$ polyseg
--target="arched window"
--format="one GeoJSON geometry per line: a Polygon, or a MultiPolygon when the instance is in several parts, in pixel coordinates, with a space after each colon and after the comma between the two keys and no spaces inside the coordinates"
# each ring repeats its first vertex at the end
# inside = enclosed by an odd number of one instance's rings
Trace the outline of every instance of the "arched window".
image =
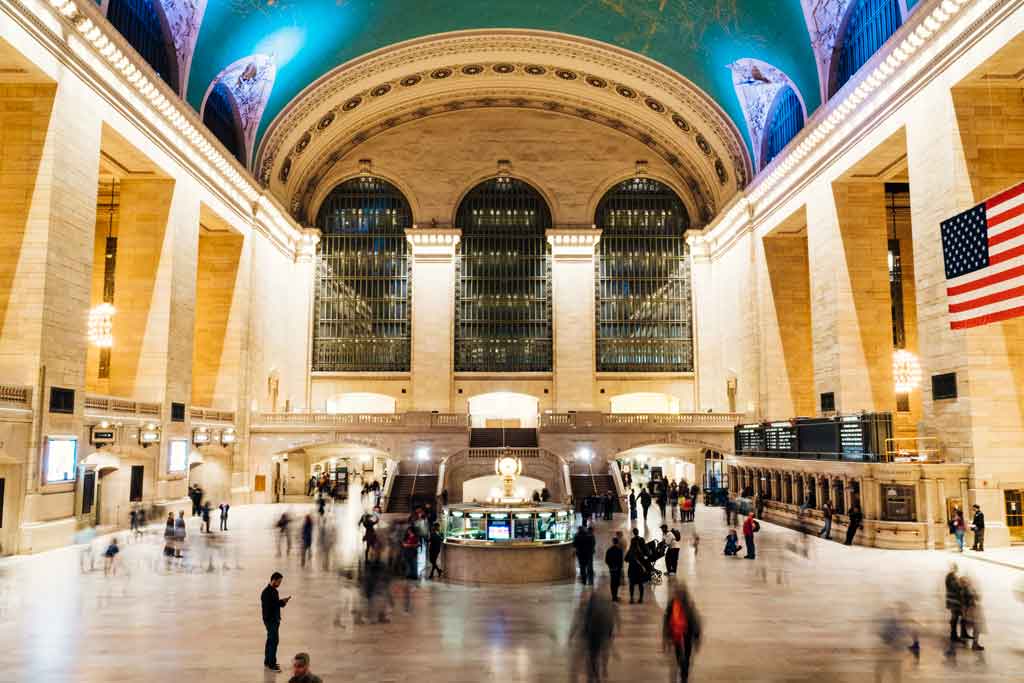
{"type": "Polygon", "coordinates": [[[455,371],[550,371],[552,367],[551,280],[546,230],[552,226],[550,210],[539,192],[525,182],[507,177],[499,177],[481,183],[467,194],[457,210],[456,225],[461,231],[459,269],[456,288],[455,371]]]}
{"type": "Polygon", "coordinates": [[[410,367],[409,263],[405,230],[411,226],[411,208],[402,193],[386,180],[370,177],[359,177],[344,182],[332,190],[320,208],[317,225],[322,232],[317,266],[312,370],[316,372],[370,371],[408,371],[410,367]]]}
{"type": "Polygon", "coordinates": [[[804,116],[801,102],[792,87],[786,86],[776,95],[770,112],[764,138],[765,147],[762,156],[762,167],[767,166],[802,128],[804,124],[804,116]]]}
{"type": "Polygon", "coordinates": [[[674,372],[693,371],[692,312],[688,248],[683,235],[690,225],[688,214],[680,199],[670,188],[653,179],[635,178],[618,184],[603,197],[596,212],[595,223],[603,231],[599,244],[597,311],[597,370],[608,372],[654,371],[674,372]]]}
{"type": "Polygon", "coordinates": [[[157,6],[158,0],[110,0],[107,17],[110,22],[169,86],[177,92],[179,88],[179,78],[173,40],[157,6]]]}
{"type": "Polygon", "coordinates": [[[231,92],[224,82],[218,82],[209,94],[203,109],[203,120],[204,124],[235,158],[245,165],[244,151],[245,147],[242,134],[241,123],[231,92]]]}
{"type": "Polygon", "coordinates": [[[844,26],[841,30],[840,37],[836,44],[836,53],[833,59],[835,66],[829,96],[834,95],[875,53],[901,25],[901,14],[898,0],[854,0],[848,11],[844,26]]]}

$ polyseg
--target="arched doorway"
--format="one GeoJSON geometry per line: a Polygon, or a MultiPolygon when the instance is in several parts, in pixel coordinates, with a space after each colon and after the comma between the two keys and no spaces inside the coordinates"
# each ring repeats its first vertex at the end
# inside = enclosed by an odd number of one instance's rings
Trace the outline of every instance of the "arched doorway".
{"type": "Polygon", "coordinates": [[[614,456],[625,479],[631,480],[631,486],[639,492],[640,487],[648,486],[652,481],[656,487],[673,482],[680,483],[684,481],[689,485],[702,485],[703,463],[703,454],[700,448],[668,444],[650,444],[627,449],[614,456]]]}
{"type": "Polygon", "coordinates": [[[189,484],[198,485],[202,491],[202,502],[209,502],[213,509],[225,502],[230,502],[231,474],[231,463],[230,452],[221,446],[211,445],[192,450],[189,457],[189,484]]]}
{"type": "Polygon", "coordinates": [[[300,447],[275,456],[273,463],[273,474],[275,486],[274,502],[308,502],[310,495],[310,479],[320,480],[325,475],[332,489],[336,487],[340,497],[346,497],[350,483],[361,485],[375,481],[383,485],[387,471],[387,452],[375,446],[353,442],[339,442],[300,447]]]}
{"type": "Polygon", "coordinates": [[[539,407],[539,400],[535,397],[525,394],[510,392],[493,392],[474,396],[468,399],[471,428],[475,429],[488,428],[498,428],[511,429],[520,428],[533,429],[537,427],[539,407]]]}
{"type": "Polygon", "coordinates": [[[88,509],[84,505],[81,512],[83,517],[97,526],[117,526],[124,506],[124,517],[128,515],[127,496],[122,496],[124,485],[121,474],[122,466],[121,459],[115,455],[98,451],[87,456],[81,463],[83,471],[83,502],[89,502],[88,509]]]}

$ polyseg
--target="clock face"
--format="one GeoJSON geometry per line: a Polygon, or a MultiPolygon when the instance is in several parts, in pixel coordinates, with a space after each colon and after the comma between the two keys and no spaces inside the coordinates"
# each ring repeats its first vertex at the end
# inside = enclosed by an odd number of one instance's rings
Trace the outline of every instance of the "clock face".
{"type": "Polygon", "coordinates": [[[505,476],[513,476],[517,474],[518,468],[518,463],[514,458],[506,457],[500,460],[498,464],[498,469],[501,474],[505,476]]]}

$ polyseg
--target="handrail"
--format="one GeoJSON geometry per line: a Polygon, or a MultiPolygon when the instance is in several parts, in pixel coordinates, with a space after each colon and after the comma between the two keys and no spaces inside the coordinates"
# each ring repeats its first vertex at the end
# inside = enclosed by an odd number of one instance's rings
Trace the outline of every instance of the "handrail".
{"type": "Polygon", "coordinates": [[[479,447],[466,449],[467,457],[474,459],[493,459],[501,457],[509,457],[533,459],[542,457],[542,453],[543,449],[539,448],[517,447],[519,448],[495,447],[479,447]]]}

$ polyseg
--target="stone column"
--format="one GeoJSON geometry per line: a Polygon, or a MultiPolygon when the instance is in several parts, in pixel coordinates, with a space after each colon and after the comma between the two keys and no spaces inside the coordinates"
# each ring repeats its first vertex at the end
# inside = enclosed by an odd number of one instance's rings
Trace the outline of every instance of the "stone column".
{"type": "Polygon", "coordinates": [[[447,412],[451,410],[453,380],[455,281],[455,251],[462,235],[459,229],[413,229],[405,231],[412,248],[412,404],[414,410],[447,412]]]}
{"type": "Polygon", "coordinates": [[[821,183],[807,191],[807,227],[810,270],[815,401],[820,405],[820,393],[834,392],[836,410],[846,413],[863,410],[894,410],[895,400],[892,373],[893,352],[884,193],[882,183],[821,183]]]}
{"type": "Polygon", "coordinates": [[[986,513],[986,545],[1009,545],[1009,531],[1005,525],[1005,500],[999,481],[1019,481],[1019,447],[1024,438],[1024,400],[1014,388],[1024,383],[1024,319],[1019,318],[955,331],[950,326],[941,237],[941,221],[960,213],[1018,182],[1024,171],[1020,140],[1024,110],[1018,88],[997,88],[981,84],[978,88],[929,89],[914,98],[907,120],[907,154],[910,183],[918,332],[923,372],[922,411],[924,434],[937,436],[948,459],[972,464],[967,490],[960,492],[965,508],[978,503],[986,513]],[[933,400],[928,379],[933,374],[956,372],[958,396],[955,400],[933,400]]]}
{"type": "Polygon", "coordinates": [[[0,373],[4,382],[32,387],[32,424],[17,432],[28,442],[25,459],[12,433],[8,450],[18,458],[17,473],[7,481],[8,513],[4,520],[4,553],[35,552],[66,544],[74,531],[74,483],[49,484],[43,480],[46,439],[52,435],[79,435],[79,459],[88,454],[82,421],[86,380],[86,321],[89,307],[101,141],[101,116],[93,108],[96,99],[87,86],[70,77],[59,85],[29,82],[30,74],[21,82],[0,84],[0,205],[0,326],[0,373]],[[75,390],[75,402],[71,414],[49,413],[48,404],[53,386],[75,390]]]}
{"type": "Polygon", "coordinates": [[[851,489],[851,479],[847,476],[843,476],[844,514],[848,514],[849,512],[852,500],[851,489]]]}
{"type": "Polygon", "coordinates": [[[553,229],[547,231],[547,239],[552,251],[553,353],[554,387],[556,412],[565,412],[569,410],[594,410],[596,389],[595,290],[595,249],[602,231],[595,229],[553,229]]]}
{"type": "Polygon", "coordinates": [[[926,547],[933,550],[935,546],[935,497],[934,493],[935,485],[935,480],[930,478],[921,478],[919,488],[919,498],[923,499],[918,505],[918,510],[921,511],[923,505],[923,515],[919,511],[918,520],[926,523],[926,547]],[[923,496],[920,495],[923,491],[923,496]]]}
{"type": "Polygon", "coordinates": [[[304,406],[297,407],[310,411],[315,411],[312,402],[313,334],[313,326],[315,322],[315,300],[317,269],[317,249],[321,236],[319,229],[305,226],[296,248],[296,276],[300,290],[298,300],[307,304],[299,313],[303,324],[298,328],[306,330],[305,356],[303,365],[305,382],[304,393],[304,406]]]}

